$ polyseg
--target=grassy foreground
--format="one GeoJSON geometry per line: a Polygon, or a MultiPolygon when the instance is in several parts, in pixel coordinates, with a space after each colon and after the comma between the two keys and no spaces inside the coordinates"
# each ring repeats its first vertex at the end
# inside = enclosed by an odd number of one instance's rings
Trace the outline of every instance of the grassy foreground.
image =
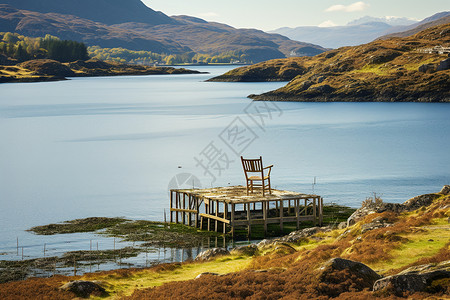
{"type": "Polygon", "coordinates": [[[328,274],[324,281],[318,274],[323,263],[331,258],[340,257],[364,263],[381,275],[386,276],[394,274],[411,266],[437,263],[450,260],[450,195],[439,195],[430,205],[411,212],[396,213],[391,211],[370,214],[352,226],[318,233],[301,239],[294,243],[286,243],[280,242],[258,247],[257,251],[252,257],[236,251],[227,256],[222,256],[206,262],[193,262],[166,264],[146,269],[125,269],[96,273],[75,277],[56,276],[44,279],[32,279],[0,284],[0,299],[38,298],[43,299],[74,299],[74,293],[61,291],[57,288],[69,281],[77,279],[96,281],[107,290],[108,296],[90,296],[94,299],[228,299],[232,298],[239,299],[327,299],[331,297],[342,299],[398,299],[405,297],[412,299],[444,299],[449,291],[450,282],[448,278],[435,283],[433,291],[409,294],[389,291],[373,292],[362,281],[343,270],[328,274]],[[367,230],[367,226],[377,221],[381,220],[389,226],[367,230]],[[216,273],[221,276],[208,274],[195,279],[200,273],[216,273]]]}

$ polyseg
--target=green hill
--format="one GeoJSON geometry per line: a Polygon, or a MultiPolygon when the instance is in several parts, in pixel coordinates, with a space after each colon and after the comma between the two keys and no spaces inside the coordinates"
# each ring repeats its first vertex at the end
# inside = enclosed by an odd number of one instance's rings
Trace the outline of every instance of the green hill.
{"type": "Polygon", "coordinates": [[[400,102],[404,101],[423,102],[450,102],[450,60],[447,53],[438,53],[446,50],[433,50],[434,46],[448,48],[450,44],[450,22],[443,25],[432,27],[409,37],[379,40],[363,45],[351,47],[345,47],[329,51],[313,57],[305,57],[274,60],[236,69],[218,77],[209,80],[214,81],[290,81],[287,85],[279,89],[259,95],[248,96],[255,100],[292,101],[363,101],[377,101],[400,102]]]}

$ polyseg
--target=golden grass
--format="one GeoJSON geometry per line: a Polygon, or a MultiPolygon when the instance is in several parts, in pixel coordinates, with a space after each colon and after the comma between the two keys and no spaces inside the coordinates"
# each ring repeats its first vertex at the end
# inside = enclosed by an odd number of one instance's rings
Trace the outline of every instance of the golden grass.
{"type": "Polygon", "coordinates": [[[165,283],[177,281],[183,281],[193,279],[202,273],[209,272],[221,274],[226,274],[243,270],[247,268],[251,258],[239,256],[229,256],[202,263],[185,263],[174,269],[169,268],[160,272],[154,269],[149,269],[120,274],[115,274],[108,271],[106,275],[98,274],[88,274],[82,277],[82,279],[89,280],[98,280],[107,283],[105,288],[112,298],[114,298],[131,295],[135,290],[159,286],[165,283]]]}

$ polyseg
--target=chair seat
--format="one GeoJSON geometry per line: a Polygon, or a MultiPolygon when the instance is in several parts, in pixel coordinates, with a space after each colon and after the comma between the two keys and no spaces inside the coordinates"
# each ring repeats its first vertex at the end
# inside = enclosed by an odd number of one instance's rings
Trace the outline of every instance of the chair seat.
{"type": "MultiPolygon", "coordinates": [[[[249,179],[247,180],[260,180],[260,181],[262,180],[261,176],[251,176],[247,178],[249,179]]],[[[265,180],[269,178],[269,176],[265,176],[264,179],[265,180]]]]}

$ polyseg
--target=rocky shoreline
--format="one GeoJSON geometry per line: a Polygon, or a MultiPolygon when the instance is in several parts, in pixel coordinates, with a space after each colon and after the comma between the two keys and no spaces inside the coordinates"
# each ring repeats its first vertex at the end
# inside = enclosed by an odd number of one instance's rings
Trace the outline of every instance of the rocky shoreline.
{"type": "Polygon", "coordinates": [[[41,82],[67,80],[67,77],[85,77],[139,75],[200,74],[201,72],[184,68],[164,67],[158,67],[139,65],[131,65],[108,62],[100,61],[91,59],[87,61],[79,61],[68,63],[62,63],[48,59],[29,60],[15,65],[0,65],[0,83],[27,82],[41,82]]]}
{"type": "MultiPolygon", "coordinates": [[[[196,299],[206,296],[218,299],[237,299],[269,297],[278,298],[289,296],[298,299],[334,298],[339,297],[346,299],[394,299],[407,297],[415,299],[433,298],[442,300],[450,291],[450,186],[446,185],[440,192],[414,197],[401,204],[385,203],[379,198],[368,198],[346,221],[334,226],[306,228],[281,237],[263,240],[259,243],[242,246],[229,250],[222,248],[212,248],[199,254],[195,260],[182,263],[170,263],[142,269],[126,269],[86,274],[82,276],[54,276],[50,278],[36,278],[0,284],[0,299],[13,295],[27,299],[38,293],[61,299],[71,299],[76,296],[81,297],[97,296],[127,299],[160,299],[177,298],[196,299]]],[[[71,231],[73,225],[80,225],[78,221],[61,225],[61,230],[71,231]]]]}

